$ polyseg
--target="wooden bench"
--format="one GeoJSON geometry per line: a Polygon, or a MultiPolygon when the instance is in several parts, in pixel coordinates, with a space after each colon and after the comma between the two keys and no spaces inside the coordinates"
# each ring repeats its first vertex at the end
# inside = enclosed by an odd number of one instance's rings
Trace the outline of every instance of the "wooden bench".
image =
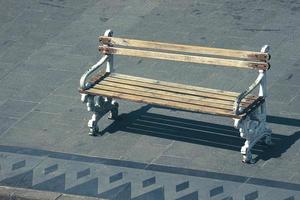
{"type": "Polygon", "coordinates": [[[116,119],[118,114],[118,104],[114,99],[121,99],[149,104],[202,113],[219,116],[228,117],[234,119],[234,127],[238,128],[240,132],[240,136],[246,140],[244,145],[241,149],[243,162],[253,162],[251,149],[259,140],[263,140],[267,144],[271,144],[271,130],[266,127],[266,73],[270,66],[268,62],[270,58],[269,52],[269,48],[266,44],[259,52],[235,50],[175,44],[128,39],[113,37],[111,30],[107,30],[104,35],[99,37],[101,44],[98,49],[104,54],[102,58],[83,75],[80,80],[80,92],[82,95],[82,101],[86,103],[88,110],[93,112],[92,118],[88,123],[90,130],[90,135],[96,135],[99,130],[96,122],[107,113],[109,113],[109,118],[116,119]],[[122,74],[113,73],[113,59],[114,55],[119,55],[176,61],[213,65],[228,67],[234,67],[242,69],[253,69],[258,71],[258,77],[250,87],[243,92],[239,93],[208,88],[161,81],[122,74]],[[258,94],[251,94],[256,87],[260,87],[258,94]],[[88,77],[97,71],[94,76],[88,77]],[[106,63],[106,67],[100,67],[106,63]]]}

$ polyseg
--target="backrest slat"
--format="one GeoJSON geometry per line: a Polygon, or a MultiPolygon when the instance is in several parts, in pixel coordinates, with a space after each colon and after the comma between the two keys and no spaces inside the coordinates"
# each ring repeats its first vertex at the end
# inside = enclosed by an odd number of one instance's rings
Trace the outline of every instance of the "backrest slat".
{"type": "Polygon", "coordinates": [[[113,54],[131,56],[137,57],[152,58],[165,60],[169,60],[187,62],[203,64],[216,65],[230,67],[235,67],[247,69],[251,68],[256,69],[266,70],[270,67],[268,63],[264,62],[252,61],[236,60],[230,59],[216,58],[199,56],[189,55],[170,53],[160,52],[141,50],[123,48],[119,48],[106,46],[100,46],[99,49],[102,53],[107,54],[113,54]]]}
{"type": "Polygon", "coordinates": [[[158,42],[150,41],[137,40],[133,39],[120,38],[114,37],[100,36],[99,39],[104,45],[118,45],[127,47],[131,47],[162,50],[173,51],[191,53],[207,55],[236,58],[243,59],[247,59],[259,61],[266,61],[270,59],[270,57],[268,53],[249,51],[234,50],[230,49],[215,48],[196,46],[189,45],[175,44],[158,42]]]}

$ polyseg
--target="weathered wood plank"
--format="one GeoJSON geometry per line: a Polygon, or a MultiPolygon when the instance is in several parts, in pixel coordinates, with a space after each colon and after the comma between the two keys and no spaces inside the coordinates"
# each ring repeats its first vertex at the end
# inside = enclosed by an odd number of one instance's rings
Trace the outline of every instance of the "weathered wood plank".
{"type": "MultiPolygon", "coordinates": [[[[138,81],[148,83],[157,84],[165,86],[179,88],[188,90],[192,90],[210,93],[217,94],[221,94],[227,96],[231,96],[236,98],[239,94],[240,93],[234,92],[207,88],[196,86],[182,84],[169,82],[151,79],[133,76],[115,73],[113,73],[109,76],[122,79],[138,81]]],[[[258,97],[252,96],[248,96],[247,99],[255,99],[258,97]]]]}
{"type": "MultiPolygon", "coordinates": [[[[220,108],[222,108],[222,105],[227,106],[228,109],[232,110],[233,108],[234,101],[223,100],[207,98],[198,96],[183,94],[165,91],[164,91],[136,86],[129,85],[112,82],[104,80],[102,81],[93,87],[95,88],[99,88],[99,89],[104,86],[110,86],[112,91],[124,91],[131,90],[129,91],[134,92],[136,91],[140,93],[141,92],[145,93],[148,95],[152,96],[152,94],[166,96],[168,100],[169,99],[178,99],[178,101],[187,102],[191,101],[196,102],[193,104],[197,104],[199,102],[205,102],[207,106],[215,107],[220,107],[218,105],[221,105],[220,108]],[[214,105],[214,104],[218,104],[215,106],[214,105]]],[[[246,107],[250,105],[253,101],[254,100],[246,102],[242,102],[241,105],[242,107],[246,107]]]]}
{"type": "Polygon", "coordinates": [[[92,88],[87,90],[81,91],[81,93],[83,93],[103,96],[110,97],[118,99],[122,99],[131,101],[136,102],[145,103],[153,105],[156,105],[170,107],[182,110],[204,113],[215,115],[224,116],[234,118],[240,118],[243,116],[238,116],[234,114],[230,111],[227,111],[227,112],[222,109],[212,108],[203,106],[184,103],[174,102],[174,101],[158,99],[149,97],[145,97],[141,96],[127,94],[119,92],[114,92],[92,88]]]}
{"type": "Polygon", "coordinates": [[[180,54],[169,53],[150,51],[132,49],[122,48],[109,47],[105,46],[100,46],[99,49],[102,53],[107,54],[112,54],[128,56],[148,58],[175,61],[194,63],[202,64],[213,65],[228,67],[236,67],[244,69],[249,69],[249,68],[261,70],[266,70],[270,67],[268,63],[264,62],[245,61],[219,58],[196,56],[180,54]]]}
{"type": "Polygon", "coordinates": [[[234,50],[230,49],[214,48],[198,46],[190,45],[175,44],[158,42],[131,39],[112,37],[100,36],[100,40],[103,44],[120,45],[120,46],[133,47],[142,48],[153,49],[170,51],[185,52],[199,54],[220,56],[237,58],[244,59],[252,59],[260,61],[265,61],[270,59],[270,58],[269,54],[265,53],[250,51],[234,50]]]}
{"type": "Polygon", "coordinates": [[[146,83],[129,80],[114,78],[116,77],[109,77],[111,76],[107,77],[106,76],[105,80],[112,82],[136,86],[140,86],[142,87],[155,89],[159,90],[172,92],[177,93],[186,94],[209,98],[214,99],[226,100],[231,101],[233,101],[237,98],[230,96],[225,96],[221,94],[217,94],[209,93],[201,91],[188,90],[188,89],[175,88],[157,84],[146,83]]]}
{"type": "Polygon", "coordinates": [[[227,111],[233,111],[233,106],[231,105],[227,105],[215,103],[212,103],[199,100],[190,99],[186,98],[182,98],[165,94],[158,94],[154,92],[138,91],[139,90],[126,89],[120,90],[120,88],[117,88],[112,86],[100,84],[96,85],[92,88],[103,90],[114,92],[117,92],[125,94],[135,95],[139,96],[148,97],[165,100],[168,100],[181,103],[193,104],[194,105],[199,105],[207,107],[222,109],[226,110],[227,111]]]}

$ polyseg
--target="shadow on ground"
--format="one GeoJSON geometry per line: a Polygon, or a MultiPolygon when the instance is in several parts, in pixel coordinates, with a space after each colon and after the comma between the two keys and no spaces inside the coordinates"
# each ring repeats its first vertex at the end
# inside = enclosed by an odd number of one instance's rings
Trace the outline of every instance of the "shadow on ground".
{"type": "MultiPolygon", "coordinates": [[[[164,200],[167,192],[171,193],[172,191],[165,191],[163,186],[159,185],[156,189],[148,191],[148,185],[158,185],[156,182],[156,177],[168,180],[177,175],[198,178],[207,182],[208,180],[221,182],[225,184],[246,184],[258,187],[269,187],[275,189],[283,189],[295,192],[300,191],[300,184],[224,173],[195,169],[184,168],[173,166],[168,166],[115,159],[96,157],[60,152],[5,145],[0,145],[0,152],[4,157],[6,153],[17,157],[6,161],[12,164],[6,164],[10,172],[6,178],[2,178],[0,185],[5,185],[17,187],[29,188],[74,194],[99,197],[117,200],[118,199],[138,200],[139,199],[157,199],[164,200]],[[140,195],[132,198],[133,182],[128,176],[136,177],[135,173],[139,174],[140,181],[144,184],[140,195]],[[99,186],[100,174],[93,174],[97,168],[102,174],[101,169],[108,169],[112,169],[107,176],[108,183],[102,182],[99,186]],[[43,173],[37,176],[37,167],[31,168],[26,166],[31,162],[30,159],[37,160],[42,159],[36,163],[41,163],[39,168],[44,168],[43,173]],[[80,169],[76,173],[66,168],[66,162],[78,165],[76,169],[80,169]],[[68,186],[70,174],[75,174],[77,178],[73,180],[74,183],[72,187],[68,186]],[[35,179],[39,179],[39,176],[45,179],[44,182],[36,183],[35,179]],[[43,158],[53,160],[50,165],[46,162],[42,162],[43,158]],[[141,169],[145,175],[141,176],[141,169]],[[123,180],[125,175],[126,173],[127,179],[123,180]],[[91,164],[96,165],[91,168],[91,164]],[[104,187],[106,190],[102,191],[104,187]]],[[[238,132],[232,127],[176,117],[150,113],[148,111],[152,106],[146,105],[137,110],[127,114],[120,115],[118,119],[109,126],[103,132],[115,133],[119,130],[137,134],[148,135],[164,138],[198,144],[239,151],[244,141],[239,137],[238,132]]],[[[255,150],[258,159],[267,160],[275,157],[279,157],[299,139],[300,135],[300,130],[289,136],[277,134],[273,134],[274,145],[268,148],[261,144],[256,145],[255,150]]],[[[299,126],[299,120],[273,116],[268,116],[269,123],[274,123],[292,126],[299,126]]],[[[209,193],[211,197],[224,192],[223,184],[209,189],[209,193]]],[[[188,181],[176,184],[176,190],[186,184],[185,190],[189,184],[203,185],[203,182],[191,183],[188,181]]],[[[187,194],[185,199],[189,199],[194,200],[198,199],[198,190],[187,194]]],[[[258,196],[258,190],[244,194],[245,198],[258,196]]],[[[229,195],[227,199],[233,199],[229,195]]]]}
{"type": "MultiPolygon", "coordinates": [[[[187,142],[197,144],[206,145],[214,147],[223,148],[235,151],[240,151],[241,146],[244,144],[244,139],[240,138],[238,130],[235,129],[229,126],[210,123],[194,120],[181,118],[177,117],[151,113],[146,112],[153,106],[147,105],[135,111],[125,114],[120,115],[118,119],[102,131],[102,134],[109,133],[115,133],[118,131],[123,131],[137,134],[154,136],[174,140],[187,142]]],[[[273,145],[271,146],[267,146],[262,143],[258,143],[253,149],[253,153],[258,155],[257,156],[256,160],[262,159],[263,160],[267,160],[271,158],[278,158],[292,146],[300,137],[300,131],[299,131],[287,136],[281,134],[273,133],[272,137],[273,145]]],[[[300,126],[300,120],[274,116],[268,116],[267,121],[269,123],[273,123],[292,126],[300,126]]]]}

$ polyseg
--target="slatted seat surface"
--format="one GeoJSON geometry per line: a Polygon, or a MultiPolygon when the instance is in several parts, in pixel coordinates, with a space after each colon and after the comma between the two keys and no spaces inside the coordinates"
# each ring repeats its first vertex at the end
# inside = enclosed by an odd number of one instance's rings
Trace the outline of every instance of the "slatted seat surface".
{"type": "MultiPolygon", "coordinates": [[[[204,88],[195,86],[174,83],[138,77],[115,73],[107,73],[103,76],[98,78],[98,79],[92,87],[86,90],[80,91],[83,93],[109,97],[156,105],[171,107],[176,109],[185,110],[204,113],[235,118],[240,118],[243,116],[238,116],[234,114],[233,109],[234,102],[239,93],[213,89],[204,88]]],[[[242,107],[246,109],[252,106],[259,98],[256,96],[248,96],[241,103],[242,107]]]]}

